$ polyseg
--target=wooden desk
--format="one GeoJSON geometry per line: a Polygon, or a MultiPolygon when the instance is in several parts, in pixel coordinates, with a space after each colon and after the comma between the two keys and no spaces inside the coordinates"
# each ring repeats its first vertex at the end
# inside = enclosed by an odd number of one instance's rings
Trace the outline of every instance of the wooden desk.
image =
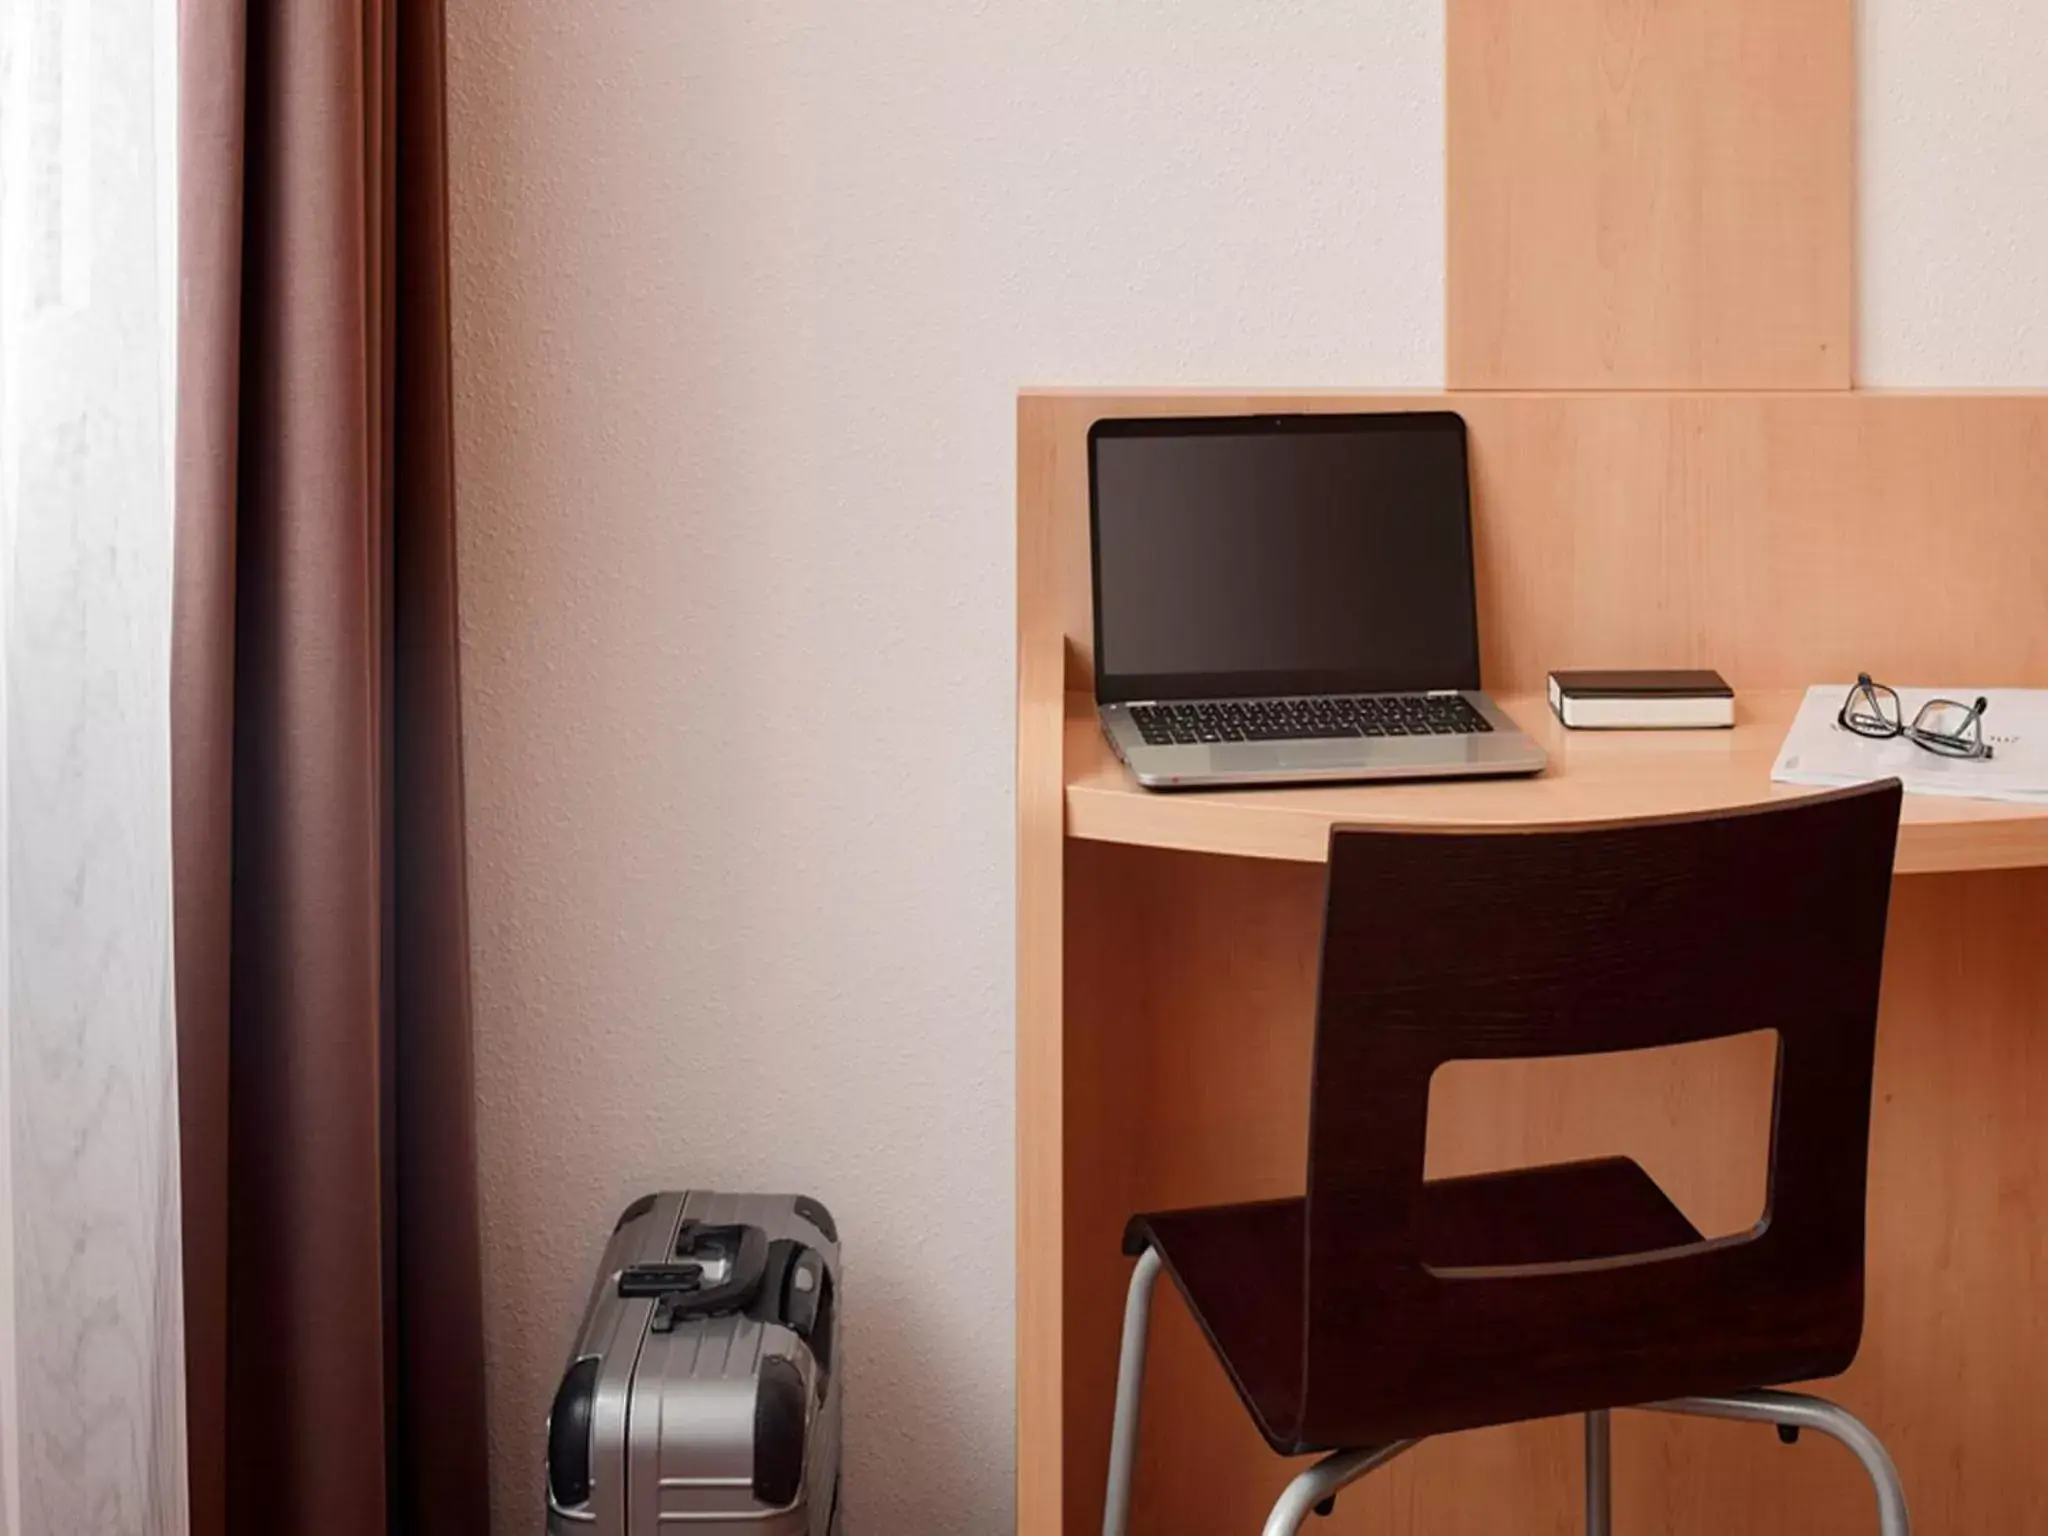
{"type": "MultiPolygon", "coordinates": [[[[1700,812],[1814,792],[1772,782],[1769,774],[1802,694],[1796,691],[1769,691],[1738,698],[1736,727],[1730,731],[1574,732],[1564,729],[1541,696],[1512,696],[1496,701],[1551,754],[1550,768],[1536,778],[1344,786],[1307,789],[1155,793],[1140,787],[1110,750],[1088,694],[1066,696],[1066,828],[1070,838],[1243,857],[1322,862],[1332,824],[1535,826],[1700,812]]],[[[1911,795],[1905,801],[1896,867],[1900,874],[2048,866],[2048,808],[1911,795]]]]}
{"type": "MultiPolygon", "coordinates": [[[[1154,396],[1025,394],[1019,413],[1018,1530],[1075,1536],[1098,1528],[1123,1291],[1122,1222],[1136,1210],[1300,1193],[1324,842],[1335,821],[1554,823],[1738,805],[1787,793],[1767,776],[1800,685],[1869,669],[1900,680],[2047,685],[2048,398],[2019,396],[1154,396]],[[1511,712],[1551,747],[1553,770],[1534,780],[1161,795],[1139,790],[1105,749],[1091,707],[1084,432],[1097,415],[1448,404],[1465,413],[1473,439],[1484,675],[1511,712]],[[1722,667],[1743,701],[1733,733],[1564,734],[1536,694],[1548,664],[1722,667]],[[1925,601],[1895,601],[1902,570],[1925,601]]],[[[1989,803],[1911,798],[1901,834],[1879,1043],[1864,1355],[1828,1392],[1871,1422],[1896,1454],[1922,1536],[2048,1529],[2048,1305],[2048,898],[2048,812],[1989,803]]],[[[1622,1151],[1644,1163],[1704,1231],[1733,1231],[1761,1210],[1772,1077],[1768,1036],[1672,1053],[1446,1069],[1431,1107],[1430,1166],[1438,1175],[1622,1151]]],[[[1870,1496],[1849,1456],[1822,1443],[1787,1449],[1759,1428],[1619,1415],[1615,1435],[1617,1528],[1682,1535],[1740,1529],[1864,1536],[1870,1496]]],[[[1134,1521],[1136,1532],[1255,1531],[1291,1467],[1268,1453],[1176,1298],[1158,1305],[1134,1521]]],[[[1575,1423],[1549,1421],[1433,1441],[1345,1495],[1327,1531],[1395,1536],[1576,1528],[1580,1453],[1575,1423]]]]}

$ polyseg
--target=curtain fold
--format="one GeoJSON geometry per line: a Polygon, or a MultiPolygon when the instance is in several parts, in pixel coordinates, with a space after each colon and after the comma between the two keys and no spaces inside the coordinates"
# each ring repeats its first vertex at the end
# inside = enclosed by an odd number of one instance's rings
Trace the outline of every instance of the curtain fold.
{"type": "Polygon", "coordinates": [[[173,676],[175,901],[185,1222],[194,1536],[384,1531],[458,1535],[486,1530],[481,1318],[463,849],[450,427],[441,7],[426,0],[183,0],[181,403],[173,676]]]}

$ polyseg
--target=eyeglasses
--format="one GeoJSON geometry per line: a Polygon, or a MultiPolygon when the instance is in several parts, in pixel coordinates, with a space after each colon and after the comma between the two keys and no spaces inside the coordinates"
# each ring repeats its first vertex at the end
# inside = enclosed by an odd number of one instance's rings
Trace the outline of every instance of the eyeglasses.
{"type": "Polygon", "coordinates": [[[1931,699],[1923,705],[1910,724],[1904,723],[1901,703],[1894,689],[1873,682],[1868,674],[1860,674],[1838,714],[1838,723],[1846,730],[1871,739],[1905,738],[1924,750],[1950,758],[1987,760],[1993,758],[1993,746],[1984,737],[1982,722],[1989,701],[1980,695],[1971,706],[1951,699],[1931,699]]]}

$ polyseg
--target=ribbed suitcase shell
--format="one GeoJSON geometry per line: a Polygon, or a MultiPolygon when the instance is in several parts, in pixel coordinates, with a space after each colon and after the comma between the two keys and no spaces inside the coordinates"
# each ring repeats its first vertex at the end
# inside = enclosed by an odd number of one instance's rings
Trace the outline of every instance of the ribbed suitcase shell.
{"type": "Polygon", "coordinates": [[[693,1191],[646,1195],[626,1208],[609,1242],[549,1421],[548,1530],[551,1536],[827,1536],[835,1534],[841,1399],[834,1338],[838,1328],[840,1248],[832,1218],[821,1204],[806,1197],[693,1191]],[[820,1321],[809,1342],[783,1321],[773,1267],[763,1293],[744,1313],[679,1319],[666,1331],[655,1330],[656,1298],[620,1295],[620,1276],[631,1266],[669,1262],[686,1221],[702,1228],[755,1227],[767,1237],[813,1251],[824,1261],[820,1321]],[[756,1492],[790,1471],[788,1435],[801,1415],[801,1475],[792,1499],[766,1503],[756,1492]]]}

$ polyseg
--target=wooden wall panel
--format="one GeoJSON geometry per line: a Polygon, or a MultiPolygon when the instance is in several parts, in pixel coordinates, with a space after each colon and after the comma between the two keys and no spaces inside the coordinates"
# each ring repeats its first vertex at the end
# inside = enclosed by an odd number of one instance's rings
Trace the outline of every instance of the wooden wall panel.
{"type": "Polygon", "coordinates": [[[1775,1093],[1777,1037],[1773,1030],[1656,1050],[1533,1061],[1469,1061],[1448,1063],[1432,1081],[1426,1171],[1433,1179],[1526,1166],[1532,1148],[1541,1147],[1546,1161],[1564,1161],[1618,1154],[1635,1157],[1703,1234],[1712,1238],[1747,1232],[1764,1214],[1775,1093]]]}
{"type": "Polygon", "coordinates": [[[1472,421],[1486,677],[1507,691],[1539,691],[1548,668],[1577,665],[1718,667],[1738,688],[1791,687],[1870,671],[1881,677],[1944,683],[2048,684],[2048,626],[2039,621],[2048,584],[2048,396],[1728,395],[1506,398],[1463,406],[1472,421]]]}
{"type": "MultiPolygon", "coordinates": [[[[2048,870],[1907,879],[1897,886],[1884,994],[1872,1163],[1869,1314],[1863,1358],[1830,1391],[1877,1427],[1898,1460],[1924,1536],[1978,1536],[2048,1527],[2048,1478],[2038,1464],[2048,1404],[2034,1388],[2048,1364],[2048,1314],[2033,1297],[2048,1262],[2048,1142],[2036,1130],[2048,1105],[2048,948],[2040,944],[2048,870]]],[[[1096,1118],[1104,1192],[1076,1247],[1114,1250],[1119,1195],[1134,1209],[1293,1193],[1301,1187],[1321,871],[1310,866],[1113,847],[1097,921],[1113,929],[1118,984],[1069,1029],[1110,1031],[1123,1113],[1096,1118]]],[[[1485,1066],[1443,1086],[1431,1108],[1433,1172],[1618,1151],[1638,1156],[1709,1226],[1742,1221],[1752,1207],[1770,1066],[1755,1035],[1689,1052],[1485,1066]]],[[[1622,1414],[1616,1426],[1617,1528],[1692,1536],[1746,1529],[1860,1536],[1874,1524],[1868,1487],[1846,1452],[1815,1438],[1787,1450],[1765,1429],[1622,1414]]],[[[1294,1467],[1267,1451],[1169,1285],[1156,1308],[1134,1532],[1254,1530],[1294,1467]]],[[[1329,1536],[1491,1536],[1504,1530],[1569,1532],[1580,1515],[1577,1425],[1554,1420],[1434,1441],[1341,1499],[1329,1536]]],[[[1118,1312],[1129,1263],[1079,1251],[1070,1258],[1068,1316],[1093,1320],[1069,1337],[1070,1396],[1068,1446],[1068,1532],[1097,1524],[1118,1312]]]]}
{"type": "Polygon", "coordinates": [[[1495,693],[1539,692],[1551,667],[1714,665],[1739,689],[1799,687],[1867,670],[1902,683],[2048,684],[2048,394],[1721,393],[1689,394],[1239,395],[1106,393],[1032,395],[1043,437],[1026,446],[1046,495],[1043,553],[1052,609],[1071,649],[1070,684],[1086,688],[1092,676],[1085,435],[1091,421],[1106,415],[1456,408],[1471,433],[1484,681],[1495,693]]]}
{"type": "Polygon", "coordinates": [[[1099,1529],[1128,1265],[1119,1248],[1124,1224],[1143,1203],[1144,1138],[1138,1133],[1144,1065],[1156,1037],[1150,1026],[1157,945],[1163,938],[1147,916],[1154,908],[1162,866],[1139,850],[1070,841],[1067,858],[1064,1155],[1063,1353],[1062,1378],[1066,1532],[1099,1529]]]}
{"type": "Polygon", "coordinates": [[[1447,26],[1447,376],[1453,388],[1847,388],[1852,381],[1855,111],[1852,0],[1449,0],[1447,26]]]}
{"type": "MultiPolygon", "coordinates": [[[[1317,867],[1128,849],[1158,870],[1144,918],[1148,939],[1141,957],[1151,977],[1142,1027],[1148,1039],[1134,1122],[1143,1147],[1141,1210],[1297,1195],[1304,1188],[1310,1053],[1324,871],[1317,867]]],[[[1148,1376],[1133,1533],[1256,1531],[1292,1470],[1266,1448],[1169,1283],[1154,1308],[1154,1352],[1148,1376]]]]}

